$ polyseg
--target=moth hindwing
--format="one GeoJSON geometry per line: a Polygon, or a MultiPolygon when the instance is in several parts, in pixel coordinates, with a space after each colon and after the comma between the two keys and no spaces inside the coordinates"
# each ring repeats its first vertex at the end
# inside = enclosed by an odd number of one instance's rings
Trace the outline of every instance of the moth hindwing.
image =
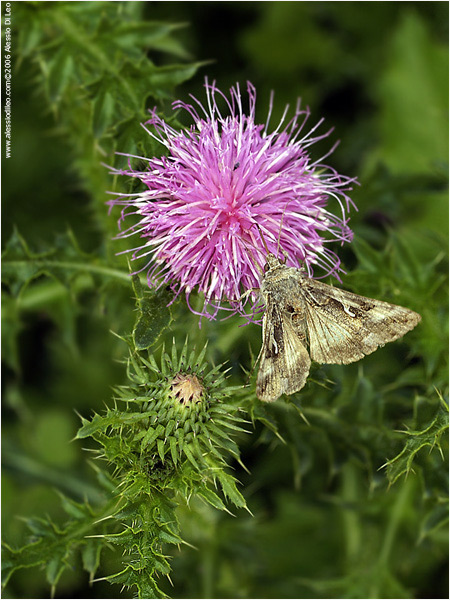
{"type": "Polygon", "coordinates": [[[416,326],[421,319],[419,314],[406,308],[385,302],[364,297],[323,283],[305,276],[300,269],[288,267],[269,252],[260,289],[265,305],[263,321],[263,341],[260,355],[261,361],[257,377],[256,394],[262,401],[275,401],[282,393],[291,394],[299,390],[305,385],[312,360],[322,364],[346,364],[359,360],[385,344],[401,337],[416,326]]]}

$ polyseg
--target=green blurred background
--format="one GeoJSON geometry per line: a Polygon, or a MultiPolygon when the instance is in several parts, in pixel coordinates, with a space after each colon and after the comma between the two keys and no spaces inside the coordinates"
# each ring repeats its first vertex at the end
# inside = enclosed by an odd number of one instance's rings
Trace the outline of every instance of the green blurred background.
{"type": "MultiPolygon", "coordinates": [[[[401,342],[343,370],[334,367],[312,370],[318,385],[309,384],[301,406],[332,410],[334,421],[307,430],[297,413],[279,402],[272,415],[287,445],[258,423],[253,433],[239,441],[251,476],[235,466],[253,516],[218,514],[194,502],[192,512],[180,513],[184,537],[199,549],[184,548],[173,560],[173,586],[164,588],[172,597],[284,598],[447,597],[447,551],[444,498],[448,490],[447,471],[439,453],[418,452],[415,473],[389,487],[381,465],[400,451],[405,441],[391,431],[426,427],[440,403],[434,388],[446,393],[448,196],[448,3],[437,2],[12,2],[16,54],[13,86],[13,157],[3,160],[2,246],[6,245],[16,227],[35,254],[59,244],[57,236],[71,228],[79,246],[73,256],[102,255],[113,267],[127,270],[125,259],[114,256],[121,243],[109,241],[116,231],[117,212],[109,217],[104,203],[113,184],[100,162],[113,163],[110,141],[121,132],[114,131],[98,143],[84,120],[83,104],[45,88],[39,71],[41,57],[52,53],[52,44],[41,54],[21,38],[22,18],[32,39],[31,19],[44,28],[65,4],[79,5],[80,20],[102,10],[123,11],[128,20],[183,23],[161,47],[147,51],[149,59],[159,67],[203,61],[191,78],[165,94],[141,97],[148,108],[156,104],[169,115],[172,98],[204,97],[203,84],[205,74],[223,90],[250,80],[257,88],[257,117],[264,123],[271,89],[276,93],[272,124],[299,97],[312,109],[311,125],[325,116],[325,128],[336,127],[330,138],[310,150],[317,159],[339,138],[342,143],[327,162],[346,175],[357,176],[361,185],[351,195],[360,210],[351,215],[358,250],[344,249],[340,252],[350,276],[343,282],[360,293],[405,304],[422,313],[425,320],[410,349],[401,342]],[[330,380],[341,382],[332,393],[321,385],[330,380]]],[[[21,288],[18,298],[5,289],[2,314],[3,370],[3,536],[12,546],[25,543],[27,532],[21,517],[49,515],[56,521],[64,519],[55,488],[77,498],[99,499],[94,478],[80,443],[70,443],[80,423],[76,412],[88,416],[111,402],[111,386],[125,382],[126,345],[110,333],[128,334],[136,316],[131,286],[111,280],[99,286],[95,276],[83,273],[64,285],[58,278],[42,276],[21,288]]],[[[191,335],[196,340],[210,339],[212,361],[230,360],[234,380],[243,381],[239,365],[251,366],[249,347],[257,354],[261,331],[256,327],[238,328],[238,319],[206,325],[199,332],[197,320],[178,307],[178,317],[167,337],[191,335]]],[[[76,569],[63,577],[56,598],[114,598],[120,591],[103,582],[88,586],[87,575],[76,569]]],[[[4,598],[49,597],[48,585],[39,571],[16,574],[4,594],[4,598]]],[[[106,554],[100,576],[110,573],[121,558],[106,554]]],[[[94,83],[80,81],[92,102],[103,92],[94,83]]],[[[136,122],[132,141],[138,147],[149,143],[136,122]]],[[[126,180],[113,183],[120,192],[126,190],[126,180]]],[[[49,24],[48,39],[58,39],[49,24]]],[[[135,84],[145,90],[145,79],[135,84]]]]}

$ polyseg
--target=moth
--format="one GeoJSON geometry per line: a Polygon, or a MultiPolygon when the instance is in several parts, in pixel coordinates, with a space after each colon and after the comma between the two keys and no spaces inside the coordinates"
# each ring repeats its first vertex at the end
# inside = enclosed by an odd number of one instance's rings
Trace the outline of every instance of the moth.
{"type": "Polygon", "coordinates": [[[261,359],[256,385],[257,398],[264,401],[275,401],[282,393],[291,394],[302,389],[306,382],[312,360],[322,364],[348,364],[359,360],[385,344],[401,337],[416,326],[422,318],[419,314],[406,308],[385,302],[361,296],[307,277],[301,269],[287,266],[272,253],[268,253],[260,290],[265,306],[262,329],[263,342],[260,355],[261,359]]]}

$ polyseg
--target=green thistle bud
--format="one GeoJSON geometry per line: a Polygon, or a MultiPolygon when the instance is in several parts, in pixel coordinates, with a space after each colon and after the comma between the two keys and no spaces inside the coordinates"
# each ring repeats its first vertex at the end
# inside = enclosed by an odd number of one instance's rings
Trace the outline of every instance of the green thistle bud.
{"type": "Polygon", "coordinates": [[[105,416],[96,415],[91,422],[85,421],[77,437],[93,436],[102,446],[104,457],[114,465],[121,480],[121,492],[130,499],[143,491],[150,494],[152,489],[175,488],[187,495],[197,492],[214,505],[222,508],[223,504],[212,489],[219,481],[225,494],[238,506],[245,506],[245,501],[237,490],[234,479],[224,471],[227,454],[239,460],[239,449],[232,435],[246,430],[241,426],[244,422],[238,413],[238,408],[227,400],[235,388],[225,386],[225,374],[221,365],[211,369],[204,360],[206,347],[198,354],[194,351],[189,352],[187,341],[179,355],[174,342],[170,355],[163,348],[159,365],[153,354],[147,359],[133,353],[128,362],[130,385],[117,389],[117,399],[126,403],[125,410],[108,410],[105,416]]]}

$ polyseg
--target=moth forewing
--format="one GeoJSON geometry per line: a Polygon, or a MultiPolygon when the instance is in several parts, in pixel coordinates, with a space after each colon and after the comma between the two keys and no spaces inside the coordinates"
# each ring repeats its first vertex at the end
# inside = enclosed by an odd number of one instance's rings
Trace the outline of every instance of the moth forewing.
{"type": "Polygon", "coordinates": [[[357,361],[386,343],[397,339],[415,327],[421,319],[420,315],[406,308],[385,302],[360,296],[306,277],[300,269],[286,266],[269,252],[261,287],[261,293],[266,306],[263,322],[263,342],[256,388],[258,398],[265,401],[274,401],[283,393],[291,394],[304,387],[310,368],[310,357],[320,364],[345,364],[357,361]],[[309,355],[306,349],[305,344],[309,344],[309,355]]]}
{"type": "Polygon", "coordinates": [[[310,367],[310,357],[288,318],[280,313],[276,308],[265,314],[263,322],[263,343],[261,353],[261,362],[257,377],[256,388],[257,397],[264,401],[274,401],[283,393],[291,394],[299,390],[305,385],[310,367]],[[278,311],[277,317],[273,318],[278,311]]]}
{"type": "Polygon", "coordinates": [[[354,362],[375,351],[378,347],[401,337],[416,326],[421,318],[418,313],[403,307],[374,299],[367,298],[311,279],[303,278],[302,287],[305,299],[306,326],[308,333],[310,357],[317,362],[324,364],[346,364],[354,362]]]}

